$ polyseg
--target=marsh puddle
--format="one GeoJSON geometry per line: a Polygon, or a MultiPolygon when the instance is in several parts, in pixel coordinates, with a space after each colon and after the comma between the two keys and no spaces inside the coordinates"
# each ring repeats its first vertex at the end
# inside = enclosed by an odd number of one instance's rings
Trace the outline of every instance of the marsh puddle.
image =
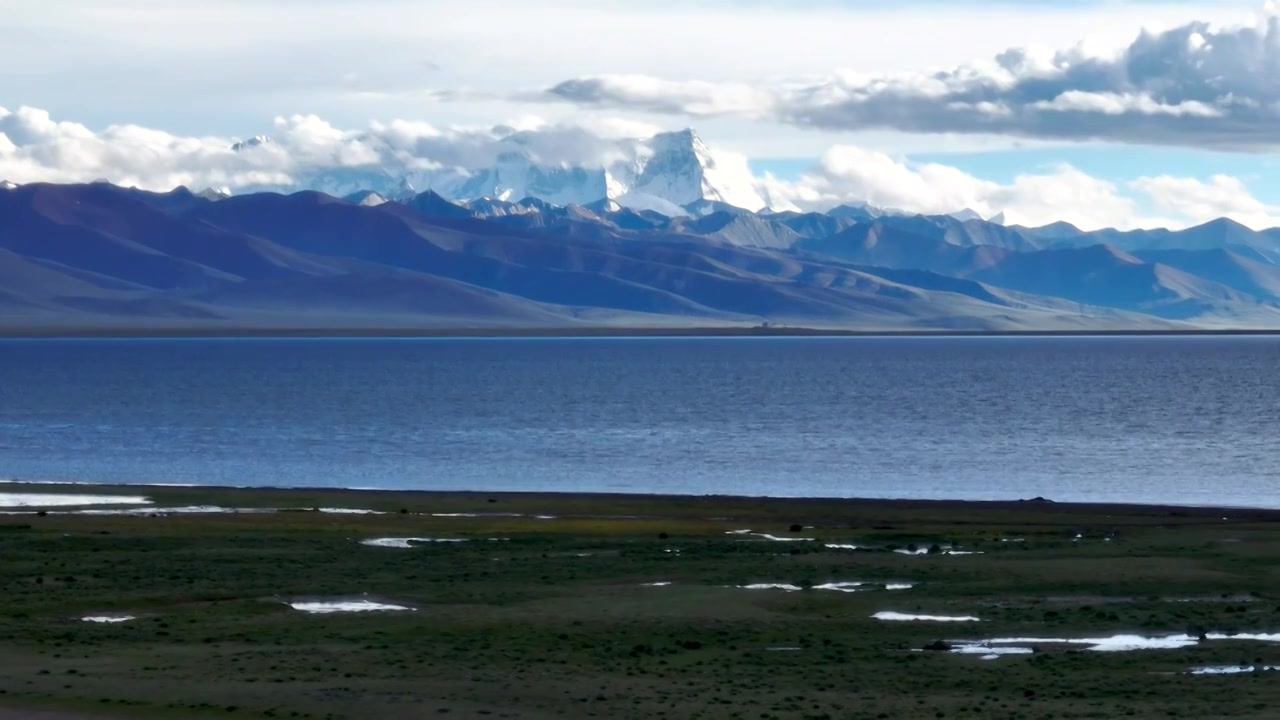
{"type": "Polygon", "coordinates": [[[959,654],[972,655],[979,655],[981,660],[996,660],[1003,656],[1033,654],[1033,648],[1014,646],[993,646],[976,644],[974,645],[962,645],[951,648],[951,652],[959,654]]]}
{"type": "Polygon", "coordinates": [[[116,624],[136,620],[135,616],[124,614],[106,614],[102,615],[93,615],[81,617],[80,621],[85,622],[103,624],[116,624]]]}
{"type": "Polygon", "coordinates": [[[104,505],[149,505],[153,502],[146,496],[132,496],[54,493],[22,493],[0,492],[0,508],[38,508],[104,505]]]}
{"type": "Polygon", "coordinates": [[[862,582],[833,582],[813,586],[813,590],[824,590],[842,592],[859,592],[867,589],[867,584],[862,582]]]}
{"type": "MultiPolygon", "coordinates": [[[[1033,646],[1084,646],[1085,650],[1095,652],[1130,652],[1134,651],[1183,649],[1201,644],[1201,638],[1186,634],[1175,634],[1163,636],[1146,636],[1127,634],[1120,634],[1106,637],[1074,638],[1017,637],[976,640],[953,641],[952,652],[964,654],[978,654],[985,649],[990,654],[1023,654],[1033,652],[1033,646]]],[[[1280,633],[1206,633],[1203,641],[1247,641],[1280,643],[1280,633]]]]}
{"type": "Polygon", "coordinates": [[[929,548],[915,548],[895,549],[893,553],[910,556],[939,555],[959,556],[976,555],[985,554],[981,552],[957,550],[949,546],[942,546],[937,549],[929,548]]]}
{"type": "Polygon", "coordinates": [[[1032,646],[1045,645],[1060,645],[1085,646],[1086,650],[1097,652],[1120,652],[1157,649],[1175,649],[1189,647],[1197,644],[1196,638],[1186,635],[1174,635],[1162,637],[1148,637],[1133,635],[1117,635],[1108,637],[1082,638],[1048,638],[1040,637],[1000,638],[972,641],[957,641],[951,651],[962,654],[1027,654],[1035,651],[1032,646]]]}
{"type": "Polygon", "coordinates": [[[815,586],[814,590],[826,590],[844,592],[856,592],[883,589],[889,591],[897,591],[908,590],[914,587],[914,583],[892,582],[888,583],[874,582],[853,581],[851,582],[841,582],[827,583],[815,586]]]}
{"type": "Polygon", "coordinates": [[[759,538],[766,541],[777,542],[812,542],[816,540],[815,538],[805,537],[783,537],[777,536],[767,533],[756,532],[749,529],[727,531],[725,534],[744,537],[759,538]]]}
{"type": "Polygon", "coordinates": [[[371,612],[412,611],[416,609],[406,606],[379,602],[363,599],[353,600],[302,601],[288,603],[293,609],[310,614],[321,614],[371,612]]]}
{"type": "Polygon", "coordinates": [[[453,518],[457,519],[478,518],[529,518],[541,520],[551,520],[558,519],[557,516],[542,514],[533,515],[524,513],[512,512],[436,512],[427,515],[434,518],[453,518]]]}
{"type": "MultiPolygon", "coordinates": [[[[842,581],[813,585],[808,589],[816,591],[832,591],[849,593],[871,591],[879,589],[897,591],[911,589],[915,585],[911,583],[893,582],[842,581]]],[[[797,592],[805,590],[803,586],[787,583],[757,583],[737,586],[741,589],[754,590],[781,590],[787,592],[797,592]]]]}
{"type": "Polygon", "coordinates": [[[196,505],[192,506],[169,507],[96,508],[62,511],[54,511],[55,513],[94,516],[159,516],[193,514],[268,514],[286,512],[334,514],[345,515],[382,515],[386,512],[361,509],[333,508],[302,508],[286,509],[263,507],[229,507],[210,505],[196,505]]]}
{"type": "Polygon", "coordinates": [[[669,581],[660,581],[656,582],[643,583],[642,586],[647,587],[665,587],[673,585],[673,582],[669,581]]]}
{"type": "Polygon", "coordinates": [[[373,538],[360,541],[362,545],[377,547],[406,549],[411,548],[418,544],[449,543],[460,543],[468,541],[463,538],[432,538],[410,537],[391,537],[387,538],[373,538]]]}
{"type": "Polygon", "coordinates": [[[876,620],[898,622],[982,622],[979,618],[971,616],[948,616],[913,614],[888,611],[876,612],[872,617],[876,620]]]}
{"type": "Polygon", "coordinates": [[[230,508],[218,506],[184,506],[182,507],[153,507],[118,509],[90,509],[69,511],[69,514],[92,516],[148,516],[155,515],[160,516],[182,514],[232,514],[273,513],[278,512],[272,508],[230,508]]]}
{"type": "MultiPolygon", "coordinates": [[[[982,552],[958,550],[951,546],[932,546],[928,547],[919,547],[897,548],[892,550],[892,553],[909,556],[940,555],[962,556],[983,554],[982,552]]],[[[835,550],[860,551],[883,551],[887,548],[851,543],[824,543],[825,548],[835,550]]]]}
{"type": "Polygon", "coordinates": [[[1198,676],[1225,675],[1250,674],[1257,672],[1273,672],[1280,671],[1280,666],[1242,666],[1214,666],[1197,668],[1192,670],[1187,674],[1198,676]]]}

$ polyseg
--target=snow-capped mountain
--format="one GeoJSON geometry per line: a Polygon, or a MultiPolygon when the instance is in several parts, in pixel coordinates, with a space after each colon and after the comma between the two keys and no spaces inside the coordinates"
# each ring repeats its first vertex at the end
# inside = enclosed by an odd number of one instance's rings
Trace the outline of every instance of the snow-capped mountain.
{"type": "Polygon", "coordinates": [[[375,207],[389,201],[386,198],[375,192],[368,190],[363,190],[347,196],[344,199],[355,204],[368,207],[375,207]]]}
{"type": "MultiPolygon", "coordinates": [[[[766,205],[744,160],[716,156],[692,130],[656,134],[650,138],[607,141],[599,162],[570,164],[541,156],[517,133],[497,142],[500,149],[493,163],[483,167],[445,167],[429,168],[397,166],[395,160],[384,161],[383,165],[333,168],[297,175],[295,184],[288,188],[254,188],[282,190],[313,189],[343,198],[366,190],[389,200],[404,200],[429,189],[456,203],[486,198],[511,203],[531,197],[559,206],[613,202],[620,206],[643,210],[655,210],[671,217],[691,214],[685,207],[721,203],[755,211],[766,205]]],[[[270,138],[258,137],[233,144],[233,151],[250,151],[271,142],[270,138]]]]}
{"type": "Polygon", "coordinates": [[[238,152],[250,148],[262,146],[271,142],[271,137],[260,135],[237,142],[232,145],[231,150],[238,152]]]}
{"type": "Polygon", "coordinates": [[[985,217],[976,211],[970,208],[964,208],[962,210],[950,213],[949,216],[962,221],[969,221],[973,220],[989,222],[999,225],[1005,225],[1005,217],[1003,211],[989,217],[985,217]]]}
{"type": "Polygon", "coordinates": [[[605,169],[563,165],[543,166],[528,155],[517,151],[508,151],[500,154],[494,166],[469,172],[461,170],[443,171],[428,179],[428,188],[451,200],[464,201],[480,198],[490,198],[512,202],[528,197],[540,199],[557,206],[580,205],[606,198],[608,190],[605,169]]]}
{"type": "Polygon", "coordinates": [[[279,187],[257,188],[290,192],[300,190],[316,190],[337,197],[348,197],[367,193],[376,195],[386,200],[402,200],[414,197],[419,191],[407,176],[394,174],[390,169],[376,168],[358,168],[334,168],[300,175],[294,186],[283,188],[279,187]]]}
{"type": "Polygon", "coordinates": [[[764,208],[765,202],[756,189],[754,179],[744,163],[739,167],[720,161],[692,130],[656,135],[639,145],[635,159],[628,165],[614,166],[609,172],[613,187],[609,197],[621,205],[638,209],[652,209],[662,212],[664,208],[652,206],[668,203],[681,207],[705,201],[724,203],[753,211],[764,208]]]}
{"type": "Polygon", "coordinates": [[[216,188],[208,187],[194,194],[197,197],[213,201],[217,201],[231,197],[231,192],[226,188],[216,188]]]}
{"type": "Polygon", "coordinates": [[[2,180],[4,181],[0,181],[0,190],[10,190],[15,189],[19,186],[17,184],[7,180],[2,180]]]}

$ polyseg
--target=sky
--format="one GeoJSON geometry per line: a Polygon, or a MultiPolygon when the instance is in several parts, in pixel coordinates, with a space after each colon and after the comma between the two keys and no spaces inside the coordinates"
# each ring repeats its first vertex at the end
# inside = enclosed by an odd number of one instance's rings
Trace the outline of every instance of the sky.
{"type": "Polygon", "coordinates": [[[610,140],[690,127],[729,165],[749,168],[769,205],[809,210],[860,200],[922,213],[969,209],[1030,225],[1065,220],[1087,227],[1184,227],[1225,215],[1255,227],[1280,226],[1280,6],[1273,2],[1122,0],[1024,1],[886,0],[491,0],[480,5],[452,0],[63,0],[0,0],[0,37],[12,61],[0,65],[0,178],[16,182],[109,180],[158,190],[182,185],[239,188],[296,181],[305,172],[328,167],[464,167],[491,162],[495,146],[514,131],[537,135],[544,161],[591,164],[610,140]],[[234,154],[232,142],[257,135],[272,136],[272,148],[234,154]]]}

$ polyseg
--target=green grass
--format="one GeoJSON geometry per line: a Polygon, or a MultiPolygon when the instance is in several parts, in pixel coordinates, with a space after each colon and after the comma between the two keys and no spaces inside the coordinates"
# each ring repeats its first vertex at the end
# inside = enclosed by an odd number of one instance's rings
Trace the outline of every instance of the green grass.
{"type": "MultiPolygon", "coordinates": [[[[63,708],[122,718],[248,717],[393,718],[428,716],[551,718],[951,718],[1272,717],[1280,696],[1277,676],[1187,677],[1185,670],[1203,664],[1280,664],[1280,644],[1211,642],[1188,649],[1106,654],[1046,646],[1040,654],[990,660],[917,650],[938,639],[1004,635],[1067,636],[1180,633],[1192,629],[1280,632],[1280,513],[1093,507],[1029,503],[986,504],[708,498],[147,488],[159,507],[192,504],[278,508],[357,507],[384,510],[386,515],[335,515],[306,511],[237,515],[114,517],[22,514],[0,518],[0,706],[63,708]],[[364,594],[412,605],[416,612],[311,616],[291,610],[285,599],[364,594]],[[904,592],[745,591],[731,586],[755,582],[811,584],[845,580],[916,582],[904,592]],[[827,550],[822,542],[850,542],[888,547],[953,543],[983,555],[949,556],[827,550]],[[877,622],[869,616],[879,610],[980,616],[977,627],[877,622]],[[358,540],[382,536],[464,537],[470,542],[395,549],[361,546],[358,540]],[[777,543],[727,534],[740,529],[819,538],[820,542],[777,543]],[[132,612],[138,620],[109,627],[78,622],[80,615],[99,612],[132,612]],[[441,518],[429,513],[515,513],[522,517],[441,518]]],[[[135,489],[94,488],[92,492],[137,493],[135,489]]]]}

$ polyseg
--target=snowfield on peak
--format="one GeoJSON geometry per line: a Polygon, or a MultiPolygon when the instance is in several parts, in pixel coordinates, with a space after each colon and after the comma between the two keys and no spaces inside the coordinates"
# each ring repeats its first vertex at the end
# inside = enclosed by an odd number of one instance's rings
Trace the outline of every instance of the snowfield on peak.
{"type": "MultiPolygon", "coordinates": [[[[735,157],[717,158],[699,137],[691,130],[659,134],[638,145],[634,176],[627,185],[630,192],[658,198],[683,206],[703,200],[722,202],[752,211],[763,209],[766,203],[756,190],[753,177],[744,159],[735,157]]],[[[622,180],[615,169],[614,176],[622,180]]]]}
{"type": "Polygon", "coordinates": [[[678,217],[689,214],[686,209],[675,203],[661,197],[641,192],[628,192],[610,199],[620,206],[635,210],[649,210],[657,212],[668,217],[678,217]]]}

